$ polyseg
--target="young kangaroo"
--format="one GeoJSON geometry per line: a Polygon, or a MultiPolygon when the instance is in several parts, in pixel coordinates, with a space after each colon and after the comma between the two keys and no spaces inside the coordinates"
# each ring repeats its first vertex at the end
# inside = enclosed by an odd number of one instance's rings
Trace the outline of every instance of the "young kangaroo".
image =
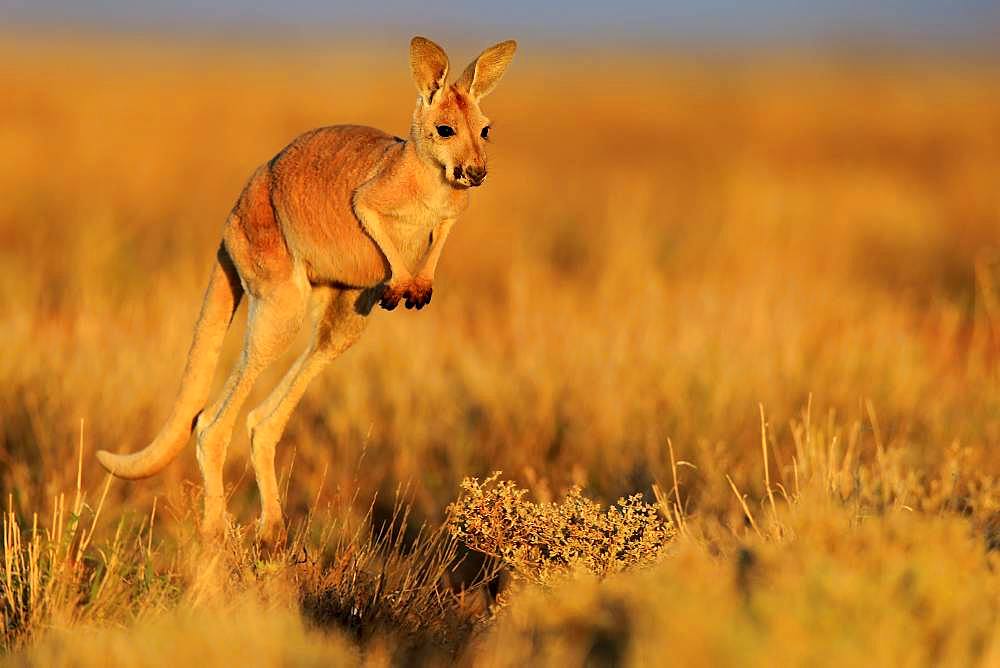
{"type": "Polygon", "coordinates": [[[345,125],[316,129],[300,136],[252,175],[229,215],[197,323],[179,393],[168,420],[150,446],[133,454],[96,453],[101,464],[118,478],[139,479],[158,473],[181,452],[194,430],[205,493],[203,534],[218,535],[225,524],[223,466],[236,417],[260,372],[285,351],[309,313],[313,325],[310,343],[270,396],[247,416],[251,455],[262,503],[259,536],[270,543],[283,537],[284,525],[274,467],[274,449],[294,408],[311,380],[331,361],[360,338],[375,303],[390,311],[403,299],[407,307],[419,309],[430,302],[435,269],[452,225],[468,204],[469,188],[482,185],[487,173],[485,144],[491,125],[478,104],[497,84],[516,51],[515,41],[504,41],[483,51],[452,85],[445,85],[450,65],[444,50],[426,38],[414,36],[410,45],[410,70],[419,93],[407,141],[369,127],[345,125]],[[205,408],[220,349],[234,312],[245,293],[248,297],[248,321],[241,355],[216,402],[205,408]]]}

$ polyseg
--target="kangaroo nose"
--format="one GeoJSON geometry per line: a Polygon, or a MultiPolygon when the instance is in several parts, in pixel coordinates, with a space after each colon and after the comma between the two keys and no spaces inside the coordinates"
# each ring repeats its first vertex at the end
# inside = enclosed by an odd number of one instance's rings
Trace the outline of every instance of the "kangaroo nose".
{"type": "Polygon", "coordinates": [[[465,173],[472,185],[477,186],[481,184],[486,177],[487,171],[485,167],[470,166],[465,169],[465,173]]]}

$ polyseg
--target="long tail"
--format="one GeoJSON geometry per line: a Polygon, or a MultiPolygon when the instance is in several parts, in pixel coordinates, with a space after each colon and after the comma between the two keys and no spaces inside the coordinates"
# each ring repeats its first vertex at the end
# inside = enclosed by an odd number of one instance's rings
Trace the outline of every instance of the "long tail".
{"type": "Polygon", "coordinates": [[[195,329],[179,393],[170,416],[152,443],[140,451],[130,454],[116,454],[102,450],[97,452],[97,458],[106,469],[117,477],[128,479],[141,479],[158,473],[176,457],[188,442],[197,416],[204,407],[207,400],[222,345],[234,313],[243,295],[243,289],[231,259],[224,246],[220,246],[195,329]]]}

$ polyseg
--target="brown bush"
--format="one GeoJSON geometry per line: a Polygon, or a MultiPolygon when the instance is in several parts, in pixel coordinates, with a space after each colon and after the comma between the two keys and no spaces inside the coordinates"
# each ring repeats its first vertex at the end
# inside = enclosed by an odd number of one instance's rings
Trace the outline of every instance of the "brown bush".
{"type": "Polygon", "coordinates": [[[520,579],[541,584],[581,569],[601,577],[653,561],[676,532],[671,522],[661,516],[658,507],[643,502],[641,493],[622,498],[605,510],[597,503],[585,497],[578,486],[571,487],[561,502],[535,503],[526,499],[527,490],[518,488],[514,481],[499,480],[499,471],[481,482],[475,478],[466,478],[462,483],[463,496],[449,507],[448,525],[452,534],[470,548],[501,560],[520,579]]]}

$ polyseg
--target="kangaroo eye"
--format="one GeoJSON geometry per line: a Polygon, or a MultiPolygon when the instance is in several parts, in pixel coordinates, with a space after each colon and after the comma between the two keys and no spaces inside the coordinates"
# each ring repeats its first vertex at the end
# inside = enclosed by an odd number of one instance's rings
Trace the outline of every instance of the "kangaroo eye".
{"type": "Polygon", "coordinates": [[[454,129],[450,126],[446,125],[437,125],[436,129],[440,137],[452,137],[455,133],[454,129]]]}
{"type": "Polygon", "coordinates": [[[490,126],[486,126],[482,129],[481,134],[482,139],[487,139],[489,134],[490,128],[490,126]]]}

